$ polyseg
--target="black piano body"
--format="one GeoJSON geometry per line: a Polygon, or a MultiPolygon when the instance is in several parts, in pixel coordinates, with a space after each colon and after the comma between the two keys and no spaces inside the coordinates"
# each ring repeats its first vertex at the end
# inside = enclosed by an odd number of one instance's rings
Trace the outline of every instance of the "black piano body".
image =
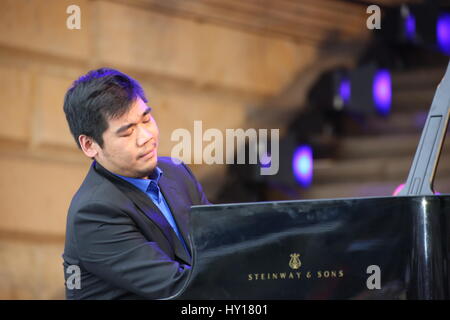
{"type": "Polygon", "coordinates": [[[184,299],[428,299],[445,299],[449,298],[448,267],[448,256],[450,221],[450,196],[419,196],[293,201],[204,206],[193,208],[191,218],[191,243],[193,247],[193,269],[185,289],[177,298],[184,299]]]}

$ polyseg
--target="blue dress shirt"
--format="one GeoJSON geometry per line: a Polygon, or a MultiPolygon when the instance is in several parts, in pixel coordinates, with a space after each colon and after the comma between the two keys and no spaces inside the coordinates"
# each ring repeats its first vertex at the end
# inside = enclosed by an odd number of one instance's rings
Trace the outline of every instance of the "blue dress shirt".
{"type": "Polygon", "coordinates": [[[113,173],[118,177],[132,184],[145,193],[159,209],[163,214],[166,219],[173,229],[182,243],[188,253],[189,251],[184,240],[179,231],[172,214],[171,210],[162,194],[158,185],[161,176],[163,172],[159,167],[155,167],[155,169],[149,179],[145,179],[133,178],[123,176],[113,173]]]}

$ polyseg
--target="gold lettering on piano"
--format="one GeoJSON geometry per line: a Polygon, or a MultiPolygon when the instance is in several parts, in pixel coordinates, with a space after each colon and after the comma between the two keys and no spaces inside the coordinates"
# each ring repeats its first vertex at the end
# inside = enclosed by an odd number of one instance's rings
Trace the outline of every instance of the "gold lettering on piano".
{"type": "Polygon", "coordinates": [[[248,281],[261,280],[271,280],[296,279],[301,279],[302,274],[300,273],[302,272],[281,272],[279,273],[258,273],[248,274],[248,281]]]}
{"type": "MultiPolygon", "coordinates": [[[[292,272],[269,272],[251,273],[247,274],[247,281],[259,281],[282,280],[298,280],[307,279],[305,280],[314,279],[336,279],[344,277],[344,270],[340,269],[321,269],[317,270],[308,270],[292,272]]],[[[299,258],[301,254],[295,253],[290,254],[289,268],[296,270],[303,266],[299,258]]]]}
{"type": "Polygon", "coordinates": [[[343,270],[323,270],[325,271],[320,270],[318,271],[317,272],[317,278],[342,278],[344,274],[343,270]]]}
{"type": "Polygon", "coordinates": [[[248,281],[256,281],[279,280],[290,280],[313,279],[335,279],[344,277],[344,270],[318,270],[316,271],[294,272],[281,272],[273,273],[275,272],[267,273],[250,273],[246,276],[248,281]]]}

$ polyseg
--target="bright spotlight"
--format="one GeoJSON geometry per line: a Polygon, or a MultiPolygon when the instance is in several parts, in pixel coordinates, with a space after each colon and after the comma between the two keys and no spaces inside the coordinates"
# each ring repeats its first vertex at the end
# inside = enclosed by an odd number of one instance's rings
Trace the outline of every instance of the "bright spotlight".
{"type": "Polygon", "coordinates": [[[446,13],[439,15],[436,26],[436,31],[437,43],[439,47],[440,50],[444,53],[448,55],[450,55],[450,14],[446,13]]]}
{"type": "Polygon", "coordinates": [[[373,82],[373,97],[376,109],[382,115],[386,115],[390,112],[392,94],[391,83],[391,78],[390,74],[388,70],[382,69],[384,70],[380,70],[375,74],[373,82]]]}
{"type": "Polygon", "coordinates": [[[313,172],[313,157],[312,148],[307,145],[302,145],[297,148],[294,153],[292,162],[293,172],[297,182],[303,187],[307,187],[311,184],[312,180],[313,172]]]}

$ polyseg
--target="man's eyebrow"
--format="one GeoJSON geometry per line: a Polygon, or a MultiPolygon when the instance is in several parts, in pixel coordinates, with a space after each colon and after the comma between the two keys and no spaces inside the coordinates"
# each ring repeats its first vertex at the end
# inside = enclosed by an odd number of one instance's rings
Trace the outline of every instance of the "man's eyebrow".
{"type": "Polygon", "coordinates": [[[135,123],[132,123],[122,126],[116,130],[116,134],[119,134],[127,130],[131,127],[135,125],[135,123]]]}
{"type": "Polygon", "coordinates": [[[151,112],[152,110],[152,108],[151,107],[147,107],[147,108],[142,115],[143,116],[144,116],[151,112]]]}
{"type": "MultiPolygon", "coordinates": [[[[119,128],[116,130],[116,134],[119,134],[127,130],[131,127],[135,126],[137,124],[135,123],[130,123],[125,125],[124,125],[119,128]]],[[[151,107],[147,107],[145,111],[143,113],[141,117],[141,118],[148,114],[152,111],[151,107]]]]}

